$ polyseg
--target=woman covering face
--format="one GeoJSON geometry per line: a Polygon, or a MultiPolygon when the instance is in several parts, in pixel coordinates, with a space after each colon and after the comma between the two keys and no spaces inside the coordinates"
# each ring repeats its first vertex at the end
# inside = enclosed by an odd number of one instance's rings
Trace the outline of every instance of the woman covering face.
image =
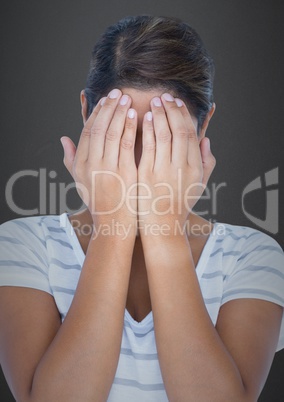
{"type": "Polygon", "coordinates": [[[15,400],[23,402],[98,402],[153,401],[251,402],[256,401],[265,383],[275,352],[284,347],[284,329],[281,325],[284,302],[283,251],[271,237],[251,228],[207,221],[192,211],[204,191],[215,164],[206,130],[215,109],[213,98],[213,63],[197,33],[187,24],[174,18],[139,16],[126,18],[109,27],[94,47],[86,87],[81,93],[83,128],[76,147],[69,137],[61,137],[64,153],[64,163],[73,178],[85,208],[73,214],[50,215],[19,218],[1,225],[0,296],[0,362],[15,400]]]}

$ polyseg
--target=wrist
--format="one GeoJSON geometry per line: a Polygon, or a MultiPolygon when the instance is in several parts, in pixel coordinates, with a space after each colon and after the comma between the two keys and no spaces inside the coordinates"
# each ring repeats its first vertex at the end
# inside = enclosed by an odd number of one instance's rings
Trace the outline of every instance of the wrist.
{"type": "Polygon", "coordinates": [[[151,249],[158,248],[166,248],[171,246],[176,247],[180,245],[188,245],[188,233],[187,228],[179,224],[179,222],[170,224],[169,222],[144,222],[138,221],[138,227],[139,235],[143,244],[147,246],[151,247],[151,249]]]}
{"type": "Polygon", "coordinates": [[[118,234],[107,233],[108,230],[99,229],[101,230],[93,233],[88,244],[87,252],[96,255],[104,255],[107,260],[111,254],[113,255],[117,261],[122,260],[131,262],[134,247],[136,238],[136,233],[132,232],[133,233],[122,234],[116,235],[118,234]]]}
{"type": "Polygon", "coordinates": [[[155,216],[153,217],[139,217],[137,224],[140,236],[145,238],[149,237],[165,239],[173,239],[185,236],[189,233],[189,227],[190,223],[189,220],[181,220],[174,216],[166,215],[168,216],[155,216]]]}
{"type": "Polygon", "coordinates": [[[137,232],[137,219],[122,220],[117,217],[98,217],[96,216],[93,220],[93,228],[92,233],[91,240],[95,240],[99,238],[114,242],[117,240],[118,242],[125,241],[131,241],[135,240],[137,232]]]}
{"type": "Polygon", "coordinates": [[[167,267],[170,269],[175,268],[178,266],[182,266],[188,261],[192,261],[192,253],[190,244],[186,235],[180,234],[182,235],[162,236],[153,236],[141,235],[141,241],[143,248],[147,271],[151,271],[152,269],[156,272],[167,267]]]}

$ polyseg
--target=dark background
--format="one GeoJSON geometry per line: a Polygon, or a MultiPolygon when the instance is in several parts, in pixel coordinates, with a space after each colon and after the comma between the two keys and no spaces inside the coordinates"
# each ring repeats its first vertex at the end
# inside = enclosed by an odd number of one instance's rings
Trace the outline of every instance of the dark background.
{"type": "MultiPolygon", "coordinates": [[[[227,183],[218,193],[217,210],[213,211],[210,202],[203,201],[197,209],[209,211],[205,218],[258,228],[242,213],[241,192],[250,181],[279,166],[279,190],[283,190],[283,111],[284,96],[283,77],[284,66],[283,53],[283,32],[284,3],[276,0],[238,0],[220,0],[130,1],[69,1],[2,1],[1,10],[1,111],[0,132],[1,138],[0,159],[1,211],[0,222],[19,217],[6,203],[4,190],[8,180],[14,173],[24,169],[46,169],[47,179],[46,191],[47,209],[37,212],[43,214],[62,213],[65,209],[58,199],[53,209],[48,198],[57,191],[60,183],[72,183],[71,178],[62,163],[63,154],[59,138],[63,135],[70,136],[76,144],[82,127],[79,98],[80,89],[84,88],[92,48],[99,35],[107,26],[128,15],[147,14],[177,16],[188,22],[199,32],[216,63],[215,98],[217,109],[208,131],[213,152],[217,159],[217,165],[209,185],[227,183]],[[56,177],[49,178],[50,171],[56,172],[56,177]]],[[[259,402],[279,402],[284,400],[284,351],[277,353],[268,379],[259,402]]],[[[39,208],[39,191],[38,178],[27,177],[16,183],[13,195],[15,202],[22,208],[39,208]]],[[[264,219],[266,206],[264,191],[259,190],[247,197],[246,206],[250,213],[264,219]]],[[[13,401],[4,379],[0,375],[0,400],[4,402],[13,401]]],[[[68,193],[68,210],[79,208],[82,204],[74,189],[68,193]]],[[[283,215],[279,215],[280,228],[278,233],[271,235],[284,247],[283,215]]]]}

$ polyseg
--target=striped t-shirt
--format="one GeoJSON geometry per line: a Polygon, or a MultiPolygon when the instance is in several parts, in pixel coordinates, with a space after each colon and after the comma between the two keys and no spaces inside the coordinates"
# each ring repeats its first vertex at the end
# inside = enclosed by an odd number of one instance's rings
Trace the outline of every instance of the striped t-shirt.
{"type": "MultiPolygon", "coordinates": [[[[34,288],[47,292],[53,296],[63,321],[67,313],[75,292],[85,256],[66,213],[60,215],[40,216],[16,219],[0,225],[0,286],[21,286],[34,288]]],[[[215,224],[201,255],[196,270],[206,307],[213,323],[215,326],[221,305],[231,300],[241,298],[256,298],[266,300],[284,306],[284,258],[282,249],[275,240],[261,232],[250,228],[220,223],[215,224]]],[[[152,402],[168,402],[160,370],[154,334],[153,316],[151,312],[140,322],[135,321],[125,309],[124,324],[120,356],[114,381],[107,402],[143,401],[152,402]]],[[[284,319],[283,317],[280,337],[277,350],[284,348],[284,319]]]]}

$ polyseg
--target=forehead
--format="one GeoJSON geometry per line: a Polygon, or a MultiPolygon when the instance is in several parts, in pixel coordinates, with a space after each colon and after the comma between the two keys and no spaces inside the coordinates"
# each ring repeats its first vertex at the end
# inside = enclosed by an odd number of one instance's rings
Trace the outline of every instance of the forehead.
{"type": "MultiPolygon", "coordinates": [[[[151,100],[155,97],[160,97],[163,93],[167,92],[174,96],[174,94],[172,91],[159,88],[155,88],[150,90],[146,90],[136,89],[127,87],[121,89],[122,93],[130,96],[132,100],[131,108],[133,108],[137,111],[138,117],[138,129],[141,128],[143,119],[145,114],[146,113],[151,110],[150,104],[151,100]]],[[[197,119],[192,115],[193,124],[197,126],[197,119]]]]}
{"type": "Polygon", "coordinates": [[[123,93],[129,95],[132,99],[132,103],[131,107],[132,107],[137,110],[138,113],[143,110],[145,110],[145,113],[150,110],[150,102],[153,98],[157,96],[159,97],[166,91],[162,89],[145,90],[141,90],[127,87],[128,88],[123,88],[121,89],[123,93]]]}

